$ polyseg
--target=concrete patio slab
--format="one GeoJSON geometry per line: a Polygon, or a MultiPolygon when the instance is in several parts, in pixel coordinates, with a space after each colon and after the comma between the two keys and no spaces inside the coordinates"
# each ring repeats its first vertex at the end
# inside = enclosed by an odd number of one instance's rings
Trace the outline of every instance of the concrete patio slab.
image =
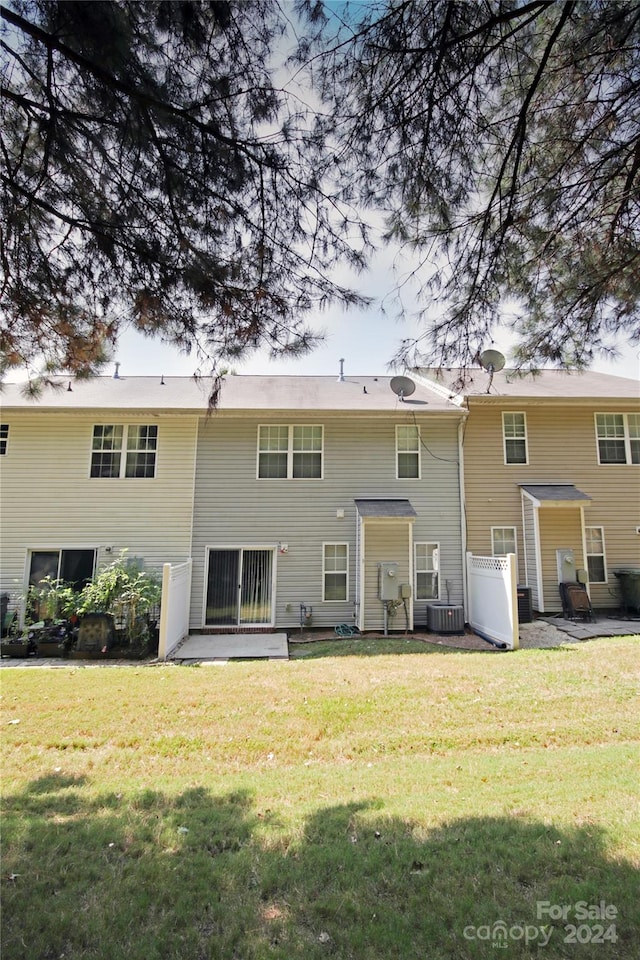
{"type": "Polygon", "coordinates": [[[624,635],[640,635],[640,619],[620,619],[601,617],[596,617],[596,621],[575,621],[559,617],[544,617],[545,621],[576,640],[583,640],[624,635]]]}
{"type": "Polygon", "coordinates": [[[241,658],[256,659],[288,659],[287,633],[267,634],[192,635],[188,637],[180,647],[174,651],[170,659],[178,661],[222,660],[241,658]]]}

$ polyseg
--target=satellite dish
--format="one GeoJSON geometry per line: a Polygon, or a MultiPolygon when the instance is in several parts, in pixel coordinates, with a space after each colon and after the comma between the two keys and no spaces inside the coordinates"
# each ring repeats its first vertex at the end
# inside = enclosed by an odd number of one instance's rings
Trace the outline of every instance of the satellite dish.
{"type": "Polygon", "coordinates": [[[396,376],[391,379],[390,384],[391,390],[399,397],[400,401],[404,401],[405,397],[412,395],[415,391],[415,385],[414,381],[407,377],[403,376],[396,376]]]}
{"type": "Polygon", "coordinates": [[[481,366],[491,374],[502,370],[505,365],[505,358],[503,354],[496,350],[489,349],[484,351],[479,358],[481,366]]]}

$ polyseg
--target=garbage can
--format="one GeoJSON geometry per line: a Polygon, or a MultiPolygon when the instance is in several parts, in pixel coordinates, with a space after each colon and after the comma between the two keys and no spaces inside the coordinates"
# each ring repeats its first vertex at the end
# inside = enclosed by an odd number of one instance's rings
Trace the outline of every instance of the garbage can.
{"type": "Polygon", "coordinates": [[[626,613],[633,611],[640,614],[640,568],[622,568],[612,571],[620,583],[622,599],[622,605],[626,613]]]}

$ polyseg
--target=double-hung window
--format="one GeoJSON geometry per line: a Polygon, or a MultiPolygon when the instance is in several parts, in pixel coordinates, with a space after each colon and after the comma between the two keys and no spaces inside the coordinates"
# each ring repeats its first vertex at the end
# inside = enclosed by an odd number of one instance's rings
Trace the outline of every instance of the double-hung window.
{"type": "Polygon", "coordinates": [[[515,527],[491,527],[492,556],[506,556],[513,553],[517,557],[517,540],[515,527]]]}
{"type": "Polygon", "coordinates": [[[589,583],[603,583],[607,582],[604,538],[604,527],[596,526],[585,527],[586,554],[589,583]]]}
{"type": "Polygon", "coordinates": [[[122,424],[94,425],[93,433],[90,478],[155,478],[158,435],[158,425],[122,424]]]}
{"type": "Polygon", "coordinates": [[[258,479],[321,479],[323,467],[323,425],[261,425],[258,430],[258,479]]]}
{"type": "Polygon", "coordinates": [[[504,458],[506,464],[528,464],[528,458],[526,420],[525,414],[520,412],[502,412],[503,426],[504,458]]]}
{"type": "Polygon", "coordinates": [[[0,456],[7,455],[9,432],[9,424],[0,424],[0,456]]]}
{"type": "Polygon", "coordinates": [[[598,452],[598,461],[600,465],[619,464],[640,464],[640,414],[603,413],[595,415],[598,452]]]}
{"type": "Polygon", "coordinates": [[[517,554],[516,543],[516,529],[513,527],[491,527],[492,547],[492,556],[505,556],[508,554],[517,554]]]}
{"type": "Polygon", "coordinates": [[[397,425],[396,430],[396,447],[397,479],[420,479],[420,439],[418,427],[413,425],[397,425]]]}
{"type": "Polygon", "coordinates": [[[416,600],[437,600],[439,596],[439,544],[434,542],[416,542],[414,546],[415,558],[415,594],[416,600]]]}
{"type": "Polygon", "coordinates": [[[348,543],[325,543],[323,555],[323,601],[346,601],[348,597],[348,543]]]}

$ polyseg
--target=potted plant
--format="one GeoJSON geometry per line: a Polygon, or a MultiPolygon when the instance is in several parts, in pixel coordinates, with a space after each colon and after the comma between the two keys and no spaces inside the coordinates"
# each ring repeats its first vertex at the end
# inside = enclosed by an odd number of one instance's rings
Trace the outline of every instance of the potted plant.
{"type": "Polygon", "coordinates": [[[40,581],[38,585],[30,586],[27,597],[27,637],[35,647],[39,656],[61,656],[68,652],[72,643],[72,632],[70,620],[76,615],[78,595],[72,585],[61,580],[48,577],[40,581]]]}
{"type": "Polygon", "coordinates": [[[5,657],[24,658],[36,652],[35,645],[26,632],[21,631],[18,623],[18,619],[15,612],[6,610],[2,622],[2,635],[0,643],[0,656],[5,657]]]}
{"type": "Polygon", "coordinates": [[[124,550],[117,559],[102,570],[82,591],[79,598],[78,609],[81,619],[77,642],[77,656],[89,655],[104,656],[115,646],[124,646],[128,654],[142,655],[148,649],[150,633],[149,614],[160,602],[161,586],[159,578],[154,574],[144,571],[136,561],[127,558],[124,550]]]}

